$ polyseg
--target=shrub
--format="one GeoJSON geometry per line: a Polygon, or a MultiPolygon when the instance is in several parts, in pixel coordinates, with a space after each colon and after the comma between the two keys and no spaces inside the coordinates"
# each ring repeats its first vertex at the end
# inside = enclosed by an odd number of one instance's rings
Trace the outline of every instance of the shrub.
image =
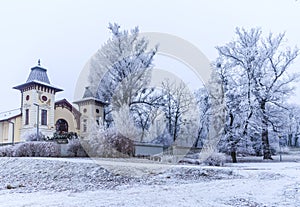
{"type": "Polygon", "coordinates": [[[90,156],[101,157],[126,157],[133,156],[134,152],[134,148],[133,141],[130,139],[116,132],[115,128],[109,128],[105,130],[102,128],[94,128],[94,129],[90,131],[88,139],[84,144],[84,147],[90,156]]]}
{"type": "Polygon", "coordinates": [[[59,157],[60,155],[60,150],[58,144],[53,142],[42,142],[38,143],[34,143],[36,147],[35,148],[36,151],[34,152],[36,153],[35,156],[44,157],[59,157]]]}
{"type": "Polygon", "coordinates": [[[79,139],[72,139],[70,140],[69,141],[67,147],[67,151],[71,153],[69,156],[82,157],[86,157],[88,156],[81,144],[79,139]]]}
{"type": "Polygon", "coordinates": [[[206,160],[205,162],[204,160],[204,164],[211,166],[223,166],[226,160],[226,155],[223,153],[212,153],[206,160]]]}
{"type": "Polygon", "coordinates": [[[20,143],[16,145],[15,144],[13,155],[15,157],[31,157],[35,155],[34,145],[33,142],[27,142],[23,143],[20,143]]]}
{"type": "Polygon", "coordinates": [[[134,154],[134,145],[132,140],[126,137],[121,134],[116,134],[111,137],[109,137],[107,138],[110,143],[112,149],[114,149],[118,152],[124,155],[133,156],[134,154]]]}
{"type": "Polygon", "coordinates": [[[13,155],[13,153],[14,149],[13,151],[14,146],[1,146],[0,149],[0,157],[12,157],[13,155]]]}
{"type": "Polygon", "coordinates": [[[60,156],[60,152],[59,147],[56,143],[52,142],[24,142],[26,143],[21,143],[16,145],[14,148],[13,156],[16,157],[56,157],[60,156]]]}
{"type": "Polygon", "coordinates": [[[23,135],[23,139],[27,141],[40,141],[45,140],[45,135],[43,135],[40,131],[39,133],[39,137],[37,137],[37,135],[36,131],[32,131],[32,130],[28,132],[23,135]]]}

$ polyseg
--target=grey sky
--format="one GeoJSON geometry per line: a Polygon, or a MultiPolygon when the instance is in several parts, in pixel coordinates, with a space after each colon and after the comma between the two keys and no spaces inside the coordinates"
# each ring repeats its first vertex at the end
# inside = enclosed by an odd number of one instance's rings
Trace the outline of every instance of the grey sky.
{"type": "MultiPolygon", "coordinates": [[[[287,31],[288,45],[300,45],[300,30],[298,22],[300,18],[300,2],[292,0],[184,0],[153,0],[149,1],[133,0],[46,0],[0,0],[0,67],[1,71],[0,80],[0,94],[1,98],[0,105],[0,112],[20,107],[20,93],[11,87],[25,82],[31,68],[37,64],[37,60],[41,59],[42,66],[47,68],[51,83],[64,89],[66,91],[59,93],[58,98],[66,98],[73,102],[74,89],[79,74],[87,61],[109,37],[107,26],[109,22],[117,22],[124,28],[129,29],[137,25],[142,32],[163,32],[176,35],[189,41],[195,45],[212,61],[217,55],[214,46],[222,45],[233,39],[235,26],[249,27],[261,27],[265,33],[287,31]]],[[[299,58],[293,67],[295,71],[299,71],[300,62],[299,58]]]]}

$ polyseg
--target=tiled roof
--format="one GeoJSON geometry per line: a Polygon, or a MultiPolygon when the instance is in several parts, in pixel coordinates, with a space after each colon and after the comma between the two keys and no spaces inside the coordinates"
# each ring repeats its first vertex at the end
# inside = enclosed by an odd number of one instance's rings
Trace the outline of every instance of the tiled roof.
{"type": "Polygon", "coordinates": [[[26,82],[29,83],[27,82],[37,81],[45,83],[50,84],[50,82],[47,74],[47,70],[39,66],[38,66],[31,68],[31,71],[29,76],[26,82]]]}

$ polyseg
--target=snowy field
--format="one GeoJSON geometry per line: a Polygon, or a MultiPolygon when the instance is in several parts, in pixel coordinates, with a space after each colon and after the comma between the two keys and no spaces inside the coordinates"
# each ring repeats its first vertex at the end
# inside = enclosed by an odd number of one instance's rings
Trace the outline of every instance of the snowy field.
{"type": "Polygon", "coordinates": [[[227,164],[223,167],[210,167],[187,165],[177,165],[161,164],[145,160],[127,160],[101,159],[96,162],[87,158],[70,159],[58,158],[0,158],[0,206],[22,207],[41,206],[66,207],[123,206],[201,206],[206,207],[239,206],[255,207],[286,206],[295,207],[300,206],[300,160],[292,158],[284,162],[258,162],[231,164],[227,164]]]}

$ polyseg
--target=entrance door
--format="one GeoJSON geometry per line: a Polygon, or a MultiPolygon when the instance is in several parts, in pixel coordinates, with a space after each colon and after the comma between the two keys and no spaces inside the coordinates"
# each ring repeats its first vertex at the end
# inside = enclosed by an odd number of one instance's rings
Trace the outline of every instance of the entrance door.
{"type": "Polygon", "coordinates": [[[56,131],[60,134],[68,132],[68,125],[67,121],[63,119],[59,119],[56,123],[56,131]]]}

